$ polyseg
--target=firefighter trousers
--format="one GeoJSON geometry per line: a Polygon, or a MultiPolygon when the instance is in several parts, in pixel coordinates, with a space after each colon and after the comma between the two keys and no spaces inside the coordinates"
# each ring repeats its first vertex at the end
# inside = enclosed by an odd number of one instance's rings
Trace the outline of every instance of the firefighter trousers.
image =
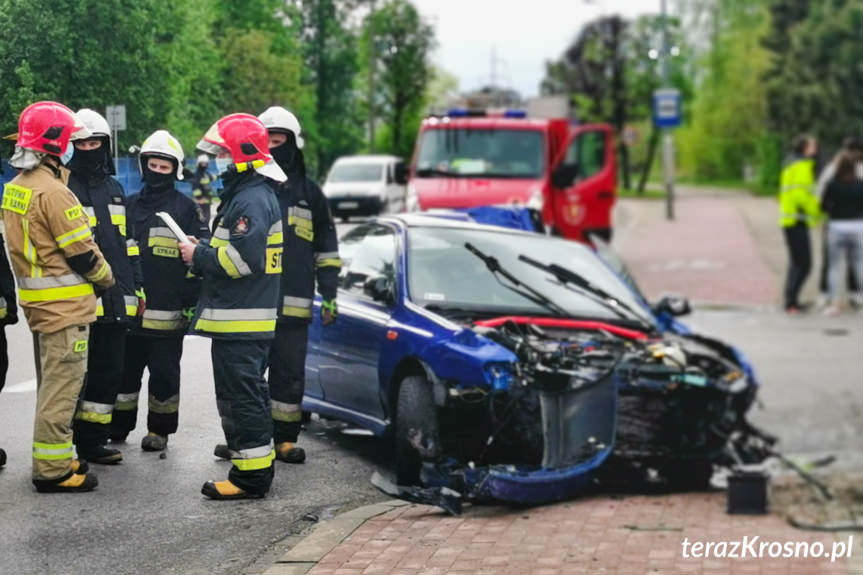
{"type": "Polygon", "coordinates": [[[264,494],[268,491],[274,476],[273,460],[275,456],[272,440],[272,422],[270,417],[268,385],[264,377],[271,341],[213,339],[211,349],[217,406],[228,447],[232,454],[232,467],[229,473],[229,480],[238,487],[250,493],[264,494]]]}
{"type": "Polygon", "coordinates": [[[71,465],[74,457],[72,424],[79,395],[84,383],[87,364],[89,325],[71,326],[51,334],[33,333],[37,378],[37,394],[34,430],[32,475],[34,483],[60,483],[72,475],[71,465]]]}
{"type": "Polygon", "coordinates": [[[308,322],[278,322],[269,357],[269,368],[268,379],[271,402],[271,414],[273,422],[273,437],[276,444],[284,442],[296,443],[300,432],[302,415],[301,406],[305,384],[305,363],[307,352],[308,322]]]}
{"type": "Polygon", "coordinates": [[[5,326],[0,326],[0,392],[4,387],[9,364],[8,359],[8,353],[7,338],[5,332],[5,326]]]}
{"type": "Polygon", "coordinates": [[[180,365],[183,349],[183,336],[170,336],[128,335],[126,339],[126,345],[123,381],[115,402],[111,426],[111,437],[125,436],[136,427],[139,397],[144,369],[149,370],[148,391],[148,410],[147,431],[164,436],[177,432],[180,385],[180,365]]]}
{"type": "Polygon", "coordinates": [[[122,324],[93,323],[90,330],[89,347],[89,355],[85,382],[74,421],[74,441],[80,451],[107,444],[109,437],[109,428],[116,398],[122,384],[125,346],[127,328],[122,324]]]}

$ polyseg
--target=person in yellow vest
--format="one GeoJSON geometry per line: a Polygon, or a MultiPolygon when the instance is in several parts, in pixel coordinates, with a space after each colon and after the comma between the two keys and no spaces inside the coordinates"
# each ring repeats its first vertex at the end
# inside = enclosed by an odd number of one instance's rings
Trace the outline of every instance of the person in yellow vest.
{"type": "Polygon", "coordinates": [[[798,314],[801,310],[799,295],[812,267],[812,260],[809,228],[817,225],[822,221],[818,198],[815,192],[816,177],[815,168],[815,156],[817,152],[817,142],[814,137],[806,135],[796,137],[793,146],[793,156],[786,164],[781,172],[779,198],[780,222],[788,249],[790,262],[784,290],[784,308],[788,314],[798,314]]]}
{"type": "Polygon", "coordinates": [[[93,490],[99,484],[94,474],[87,473],[86,463],[74,458],[72,422],[87,366],[89,326],[96,321],[96,291],[102,292],[114,284],[113,272],[94,241],[87,214],[67,185],[69,172],[61,163],[72,136],[87,137],[90,132],[71,110],[57,102],[37,102],[27,107],[20,116],[15,153],[9,163],[21,172],[3,188],[2,211],[10,262],[18,284],[18,299],[34,337],[37,379],[37,390],[33,448],[33,482],[38,492],[80,492],[93,490]]]}

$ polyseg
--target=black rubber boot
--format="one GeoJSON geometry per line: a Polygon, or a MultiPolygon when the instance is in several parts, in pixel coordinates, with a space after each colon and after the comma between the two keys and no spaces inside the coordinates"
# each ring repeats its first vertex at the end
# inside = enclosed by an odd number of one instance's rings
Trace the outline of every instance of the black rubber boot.
{"type": "Polygon", "coordinates": [[[214,456],[224,460],[230,460],[232,456],[230,450],[226,444],[217,444],[213,451],[214,456]]]}
{"type": "Polygon", "coordinates": [[[151,432],[142,439],[141,446],[142,450],[151,452],[160,451],[164,451],[167,447],[168,440],[167,436],[162,436],[151,432]]]}
{"type": "Polygon", "coordinates": [[[276,459],[286,463],[299,464],[304,463],[306,456],[304,449],[291,443],[285,442],[284,443],[280,443],[275,446],[276,459]]]}
{"type": "Polygon", "coordinates": [[[202,487],[201,493],[207,497],[214,500],[260,499],[265,495],[247,492],[237,487],[229,480],[224,480],[218,482],[210,481],[206,482],[202,487]]]}
{"type": "Polygon", "coordinates": [[[93,474],[73,474],[62,482],[51,481],[50,482],[34,480],[33,482],[36,488],[39,493],[71,493],[88,492],[94,490],[98,485],[98,478],[93,474]]]}
{"type": "Polygon", "coordinates": [[[2,449],[0,449],[0,467],[2,467],[5,465],[7,458],[5,451],[2,449]]]}
{"type": "Polygon", "coordinates": [[[103,445],[103,446],[86,447],[78,446],[77,451],[80,458],[90,463],[105,465],[111,465],[116,464],[122,461],[123,455],[121,451],[103,445]]]}

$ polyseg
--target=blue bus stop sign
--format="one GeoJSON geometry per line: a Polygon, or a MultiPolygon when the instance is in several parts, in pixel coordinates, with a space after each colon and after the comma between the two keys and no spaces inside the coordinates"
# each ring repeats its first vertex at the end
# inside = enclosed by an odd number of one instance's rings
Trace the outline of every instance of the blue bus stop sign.
{"type": "Polygon", "coordinates": [[[679,126],[681,122],[681,96],[679,90],[673,89],[660,89],[653,92],[653,119],[655,127],[664,128],[671,128],[679,126]]]}

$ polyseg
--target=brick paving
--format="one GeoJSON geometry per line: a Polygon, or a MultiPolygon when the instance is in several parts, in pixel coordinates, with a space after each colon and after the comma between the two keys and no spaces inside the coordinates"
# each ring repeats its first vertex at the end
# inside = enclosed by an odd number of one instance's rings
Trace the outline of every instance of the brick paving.
{"type": "MultiPolygon", "coordinates": [[[[738,574],[767,575],[820,575],[852,573],[846,558],[833,563],[825,558],[792,559],[774,558],[682,558],[681,541],[732,541],[760,535],[761,541],[821,542],[831,551],[834,535],[794,530],[780,516],[727,516],[724,493],[694,493],[663,496],[592,497],[538,508],[472,507],[461,517],[451,517],[436,508],[414,505],[396,508],[366,521],[308,571],[309,575],[572,575],[580,574],[647,575],[706,573],[713,575],[738,574]]],[[[863,548],[857,543],[854,552],[863,555],[863,548]]]]}
{"type": "Polygon", "coordinates": [[[776,218],[776,201],[770,198],[754,198],[735,194],[703,195],[691,191],[680,195],[676,203],[676,220],[665,220],[663,202],[626,199],[620,202],[619,211],[624,212],[626,223],[616,231],[615,245],[648,297],[654,298],[664,293],[680,293],[697,302],[757,304],[778,304],[781,275],[770,264],[777,260],[784,263],[784,248],[776,218]]]}

